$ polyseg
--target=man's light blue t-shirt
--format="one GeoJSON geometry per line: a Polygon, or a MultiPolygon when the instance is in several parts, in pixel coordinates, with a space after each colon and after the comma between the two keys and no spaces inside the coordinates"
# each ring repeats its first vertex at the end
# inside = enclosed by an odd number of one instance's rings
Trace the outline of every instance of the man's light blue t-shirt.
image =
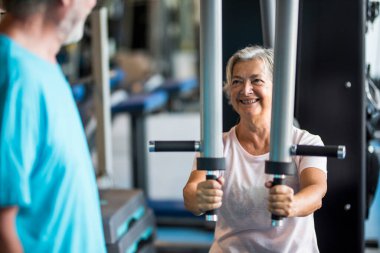
{"type": "Polygon", "coordinates": [[[49,63],[26,50],[7,37],[0,34],[0,197],[0,207],[13,206],[18,206],[19,210],[16,220],[17,231],[25,252],[100,253],[106,252],[101,221],[99,198],[93,169],[84,133],[79,116],[69,85],[65,79],[58,65],[49,63]]]}

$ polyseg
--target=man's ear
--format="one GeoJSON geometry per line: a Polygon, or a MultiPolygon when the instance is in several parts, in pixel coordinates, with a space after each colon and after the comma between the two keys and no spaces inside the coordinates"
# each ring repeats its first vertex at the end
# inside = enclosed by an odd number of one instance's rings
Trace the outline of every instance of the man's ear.
{"type": "Polygon", "coordinates": [[[53,15],[55,15],[55,19],[56,18],[59,20],[65,17],[67,13],[70,9],[70,6],[74,0],[57,0],[55,1],[56,7],[54,12],[57,12],[53,15]]]}
{"type": "Polygon", "coordinates": [[[59,2],[57,3],[63,7],[67,7],[73,4],[74,3],[72,2],[76,0],[59,0],[56,2],[59,2]]]}

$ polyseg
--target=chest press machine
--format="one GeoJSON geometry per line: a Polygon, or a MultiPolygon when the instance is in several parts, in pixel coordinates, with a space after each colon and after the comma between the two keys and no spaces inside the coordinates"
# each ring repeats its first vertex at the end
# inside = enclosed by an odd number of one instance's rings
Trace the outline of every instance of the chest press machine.
{"type": "MultiPolygon", "coordinates": [[[[265,165],[265,173],[273,175],[273,185],[283,184],[286,175],[294,175],[295,169],[290,156],[294,155],[335,157],[343,160],[346,153],[345,146],[321,146],[291,145],[291,131],[293,122],[294,102],[294,93],[296,64],[298,13],[299,0],[277,0],[276,4],[271,0],[261,0],[263,30],[266,46],[272,46],[275,39],[274,52],[275,56],[271,130],[270,158],[265,165]],[[274,14],[276,9],[276,21],[274,14]]],[[[201,41],[200,45],[201,51],[201,99],[202,104],[201,133],[202,141],[149,141],[149,152],[201,152],[201,157],[197,159],[197,169],[207,171],[206,180],[215,180],[225,168],[223,155],[222,136],[222,109],[221,105],[222,85],[221,43],[222,39],[221,24],[221,0],[201,1],[201,41]]],[[[272,214],[272,226],[281,226],[284,218],[272,214]]],[[[216,221],[217,217],[213,211],[206,213],[206,221],[216,221]]]]}
{"type": "MultiPolygon", "coordinates": [[[[293,155],[335,157],[341,159],[345,157],[345,146],[321,146],[291,145],[291,132],[293,121],[297,42],[298,18],[298,0],[277,0],[276,4],[271,0],[261,0],[262,19],[265,46],[272,47],[275,40],[274,50],[275,60],[271,128],[270,159],[266,162],[265,173],[274,175],[273,185],[283,184],[286,175],[293,175],[295,170],[291,157],[293,155]]],[[[200,36],[201,42],[201,75],[200,79],[202,111],[201,126],[201,141],[149,141],[149,152],[201,152],[201,157],[197,159],[197,170],[207,170],[206,180],[215,180],[225,168],[225,161],[223,155],[222,132],[222,62],[221,58],[222,52],[221,43],[222,39],[221,12],[222,5],[221,0],[202,0],[201,5],[201,32],[200,36]]],[[[281,226],[284,218],[272,214],[272,226],[281,226]]],[[[212,211],[206,214],[206,221],[216,221],[218,216],[212,211]]]]}

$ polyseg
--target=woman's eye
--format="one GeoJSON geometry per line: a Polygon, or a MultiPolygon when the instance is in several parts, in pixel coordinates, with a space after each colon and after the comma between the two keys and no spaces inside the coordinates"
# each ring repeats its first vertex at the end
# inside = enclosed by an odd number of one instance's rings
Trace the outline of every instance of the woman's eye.
{"type": "Polygon", "coordinates": [[[239,80],[233,80],[232,83],[232,85],[237,85],[241,83],[241,81],[239,80]]]}
{"type": "Polygon", "coordinates": [[[264,82],[260,79],[254,79],[250,82],[253,84],[258,85],[262,85],[263,83],[264,82]]]}

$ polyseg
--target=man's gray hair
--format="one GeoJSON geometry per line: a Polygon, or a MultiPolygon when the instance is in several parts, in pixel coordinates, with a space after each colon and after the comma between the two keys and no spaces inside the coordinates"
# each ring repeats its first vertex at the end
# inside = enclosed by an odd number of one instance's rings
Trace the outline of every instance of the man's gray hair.
{"type": "Polygon", "coordinates": [[[3,6],[6,11],[10,13],[14,16],[18,18],[24,18],[36,13],[42,11],[50,5],[56,4],[58,0],[2,0],[3,6]]]}
{"type": "Polygon", "coordinates": [[[261,60],[264,64],[264,66],[270,78],[272,79],[273,73],[274,56],[273,49],[264,48],[256,45],[254,46],[249,46],[245,48],[239,50],[231,56],[227,63],[226,70],[226,81],[223,88],[229,100],[230,98],[230,90],[232,82],[232,75],[233,69],[236,63],[244,61],[257,60],[261,60]]]}

